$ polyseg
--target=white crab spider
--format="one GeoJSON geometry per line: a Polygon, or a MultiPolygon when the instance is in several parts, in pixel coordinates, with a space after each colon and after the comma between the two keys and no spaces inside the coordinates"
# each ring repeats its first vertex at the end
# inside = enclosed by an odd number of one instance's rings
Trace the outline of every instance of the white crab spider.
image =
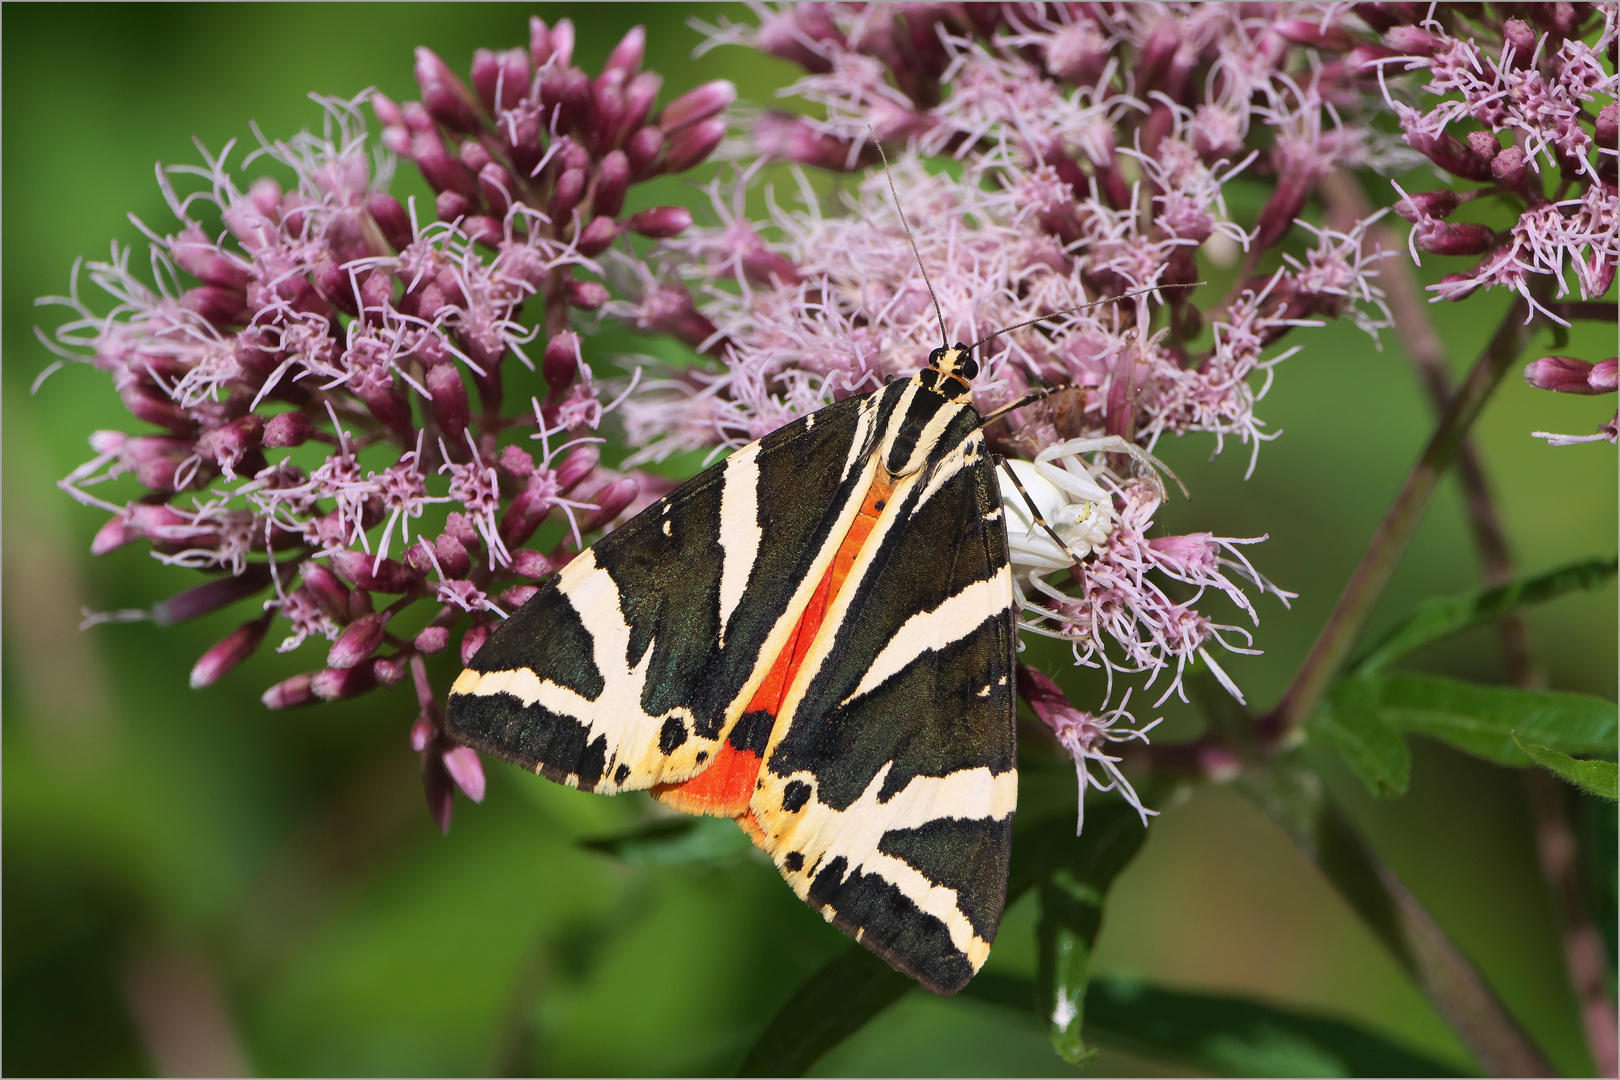
{"type": "Polygon", "coordinates": [[[1009,458],[1005,464],[1018,478],[1040,514],[1069,550],[1063,551],[1033,517],[1029,504],[1004,472],[998,473],[1015,578],[1051,573],[1068,567],[1096,550],[1105,547],[1118,524],[1110,491],[1097,481],[1107,466],[1082,461],[1080,455],[1098,452],[1124,453],[1147,467],[1147,474],[1163,493],[1159,472],[1175,476],[1159,459],[1119,436],[1071,439],[1042,450],[1033,462],[1009,458]]]}

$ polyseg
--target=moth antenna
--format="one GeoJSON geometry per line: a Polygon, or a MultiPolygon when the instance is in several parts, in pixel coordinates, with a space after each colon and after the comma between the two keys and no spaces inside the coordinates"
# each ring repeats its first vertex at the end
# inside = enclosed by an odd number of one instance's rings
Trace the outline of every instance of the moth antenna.
{"type": "Polygon", "coordinates": [[[1205,282],[1160,285],[1138,290],[1061,310],[1000,329],[974,343],[967,348],[970,352],[986,342],[1007,332],[1050,319],[1060,315],[1090,308],[1132,297],[1151,293],[1170,288],[1192,288],[1205,284],[1205,282]]]}
{"type": "Polygon", "coordinates": [[[948,348],[950,343],[941,309],[905,214],[900,202],[887,158],[880,141],[876,139],[874,130],[869,126],[873,142],[879,151],[888,184],[903,226],[934,306],[941,331],[943,344],[948,348]]]}

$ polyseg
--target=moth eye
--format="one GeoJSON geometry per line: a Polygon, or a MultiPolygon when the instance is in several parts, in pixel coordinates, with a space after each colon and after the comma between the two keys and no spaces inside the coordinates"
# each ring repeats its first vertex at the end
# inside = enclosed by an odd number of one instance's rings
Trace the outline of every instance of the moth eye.
{"type": "Polygon", "coordinates": [[[929,354],[929,366],[937,368],[946,350],[943,346],[935,349],[929,354]]]}
{"type": "Polygon", "coordinates": [[[971,356],[964,356],[959,363],[958,374],[965,379],[970,380],[974,379],[978,373],[979,368],[977,363],[971,356]]]}

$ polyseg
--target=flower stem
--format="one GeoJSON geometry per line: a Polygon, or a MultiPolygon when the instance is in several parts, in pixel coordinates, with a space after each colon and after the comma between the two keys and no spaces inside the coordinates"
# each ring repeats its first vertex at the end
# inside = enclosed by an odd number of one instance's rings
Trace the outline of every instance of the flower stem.
{"type": "Polygon", "coordinates": [[[1555,1071],[1490,989],[1483,978],[1411,891],[1375,853],[1339,807],[1327,796],[1315,774],[1302,766],[1295,755],[1283,755],[1262,769],[1246,769],[1240,787],[1293,839],[1430,1000],[1489,1076],[1555,1076],[1555,1071]]]}
{"type": "Polygon", "coordinates": [[[1376,532],[1363,559],[1347,583],[1336,606],[1294,680],[1276,707],[1258,722],[1261,739],[1273,745],[1298,727],[1331,683],[1358,638],[1400,558],[1440,478],[1456,454],[1466,434],[1512,363],[1521,354],[1533,330],[1526,320],[1530,305],[1521,297],[1513,302],[1459,392],[1454,396],[1428,444],[1376,532]]]}

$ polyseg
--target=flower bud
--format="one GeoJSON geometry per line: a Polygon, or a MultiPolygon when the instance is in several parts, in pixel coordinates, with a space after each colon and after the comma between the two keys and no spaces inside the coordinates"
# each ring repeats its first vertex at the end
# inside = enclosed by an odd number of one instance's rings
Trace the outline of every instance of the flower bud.
{"type": "Polygon", "coordinates": [[[644,57],[646,36],[645,29],[639,25],[631,28],[610,54],[603,66],[603,74],[614,72],[621,72],[627,77],[632,76],[639,71],[644,57]]]}
{"type": "Polygon", "coordinates": [[[120,397],[127,410],[139,420],[164,428],[178,435],[189,435],[195,432],[198,423],[184,409],[165,395],[157,393],[140,383],[131,383],[120,390],[120,397]]]}
{"type": "Polygon", "coordinates": [[[459,369],[452,363],[440,363],[427,368],[424,378],[432,403],[434,418],[442,433],[450,443],[460,445],[470,418],[470,408],[465,384],[459,369]]]}
{"type": "Polygon", "coordinates": [[[370,593],[362,588],[356,588],[349,593],[348,604],[347,621],[361,618],[372,613],[375,609],[370,593]]]}
{"type": "Polygon", "coordinates": [[[440,192],[435,199],[435,213],[440,221],[452,222],[465,217],[475,204],[472,199],[456,191],[446,190],[440,192]]]}
{"type": "Polygon", "coordinates": [[[503,609],[509,612],[514,611],[521,607],[539,591],[539,587],[525,584],[514,586],[502,592],[498,600],[503,609]]]}
{"type": "Polygon", "coordinates": [[[422,103],[434,119],[453,130],[461,132],[475,132],[481,129],[477,101],[469,89],[431,49],[419,46],[416,50],[415,77],[422,95],[422,103]]]}
{"type": "Polygon", "coordinates": [[[481,194],[494,215],[504,216],[510,207],[516,187],[513,178],[502,166],[494,162],[489,162],[479,170],[478,181],[481,194]]]}
{"type": "Polygon", "coordinates": [[[552,56],[552,47],[550,33],[546,23],[539,16],[530,16],[530,35],[529,56],[535,69],[543,67],[552,56]]]}
{"type": "Polygon", "coordinates": [[[1416,222],[1425,218],[1444,219],[1454,212],[1460,202],[1457,193],[1449,189],[1440,189],[1435,191],[1405,196],[1394,204],[1393,210],[1400,216],[1410,222],[1416,222]]]}
{"type": "Polygon", "coordinates": [[[1359,44],[1352,48],[1346,57],[1346,63],[1350,73],[1361,79],[1368,80],[1376,79],[1383,65],[1382,61],[1404,55],[1396,50],[1379,45],[1359,44]]]}
{"type": "Polygon", "coordinates": [[[582,281],[570,278],[567,282],[566,289],[568,303],[583,310],[594,311],[603,306],[610,298],[609,292],[603,284],[593,281],[582,281]]]}
{"type": "Polygon", "coordinates": [[[1493,178],[1491,168],[1492,164],[1479,156],[1458,139],[1448,134],[1430,136],[1408,131],[1405,137],[1409,146],[1426,156],[1437,165],[1461,178],[1489,183],[1493,178]]]}
{"type": "Polygon", "coordinates": [[[634,479],[626,477],[609,483],[594,496],[595,510],[581,516],[578,529],[582,535],[602,528],[612,523],[635,498],[639,491],[639,485],[634,479]]]}
{"type": "Polygon", "coordinates": [[[191,224],[180,235],[169,239],[169,251],[176,264],[184,271],[204,284],[236,292],[244,292],[251,281],[250,271],[236,260],[226,255],[202,233],[200,227],[191,224]]]}
{"type": "Polygon", "coordinates": [[[1499,154],[1502,148],[1497,136],[1487,131],[1475,131],[1469,133],[1465,141],[1470,149],[1483,160],[1490,162],[1499,154]]]}
{"type": "Polygon", "coordinates": [[[1490,249],[1495,242],[1495,233],[1489,226],[1474,223],[1452,224],[1426,219],[1417,224],[1413,230],[1415,246],[1422,251],[1451,256],[1463,256],[1480,254],[1490,249]]]}
{"type": "Polygon", "coordinates": [[[717,148],[726,135],[727,125],[723,119],[715,118],[699,122],[669,136],[669,140],[664,152],[662,171],[669,173],[682,172],[702,162],[717,148]]]}
{"type": "Polygon", "coordinates": [[[1320,15],[1316,18],[1278,20],[1272,24],[1272,30],[1285,40],[1293,44],[1333,52],[1346,52],[1355,44],[1348,32],[1339,27],[1324,24],[1325,20],[1320,15]]]}
{"type": "Polygon", "coordinates": [[[541,76],[540,93],[546,127],[559,131],[577,130],[587,117],[592,97],[591,83],[585,73],[575,68],[554,65],[541,76]]]}
{"type": "Polygon", "coordinates": [[[464,666],[469,664],[487,638],[489,632],[487,626],[480,622],[472,625],[464,634],[460,648],[461,661],[464,666]]]}
{"type": "Polygon", "coordinates": [[[377,677],[372,665],[363,665],[347,669],[324,669],[310,675],[309,691],[314,697],[327,702],[347,699],[369,691],[377,686],[377,677]]]}
{"type": "Polygon", "coordinates": [[[487,112],[493,114],[498,110],[514,109],[527,93],[530,80],[530,54],[523,49],[515,49],[494,53],[480,48],[475,54],[472,69],[473,83],[487,112]]]}
{"type": "Polygon", "coordinates": [[[400,563],[391,559],[376,559],[372,555],[356,551],[333,552],[329,557],[333,569],[345,579],[361,589],[398,594],[408,591],[419,580],[400,563]]]}
{"type": "Polygon", "coordinates": [[[385,687],[397,686],[403,680],[407,672],[407,659],[397,654],[392,656],[377,658],[372,663],[373,674],[378,684],[385,687]]]}
{"type": "Polygon", "coordinates": [[[443,763],[449,775],[456,785],[475,803],[481,803],[484,797],[486,787],[485,776],[477,753],[469,747],[457,746],[445,751],[442,756],[443,763]]]}
{"type": "Polygon", "coordinates": [[[448,153],[442,140],[436,132],[414,133],[410,139],[407,154],[416,164],[435,193],[450,190],[455,191],[471,199],[476,195],[476,183],[474,177],[459,160],[448,153]]]}
{"type": "Polygon", "coordinates": [[[512,553],[511,570],[520,576],[536,579],[543,579],[555,572],[555,566],[541,553],[529,548],[520,548],[512,553]]]}
{"type": "Polygon", "coordinates": [[[1394,26],[1384,34],[1384,44],[1402,55],[1432,57],[1444,44],[1443,40],[1427,30],[1413,25],[1394,26]]]}
{"type": "Polygon", "coordinates": [[[569,330],[564,330],[552,336],[546,345],[542,365],[542,372],[553,398],[560,397],[574,381],[578,369],[580,354],[580,340],[577,334],[569,330]]]}
{"type": "Polygon", "coordinates": [[[1511,67],[1521,70],[1529,67],[1534,55],[1538,38],[1534,30],[1523,19],[1509,18],[1502,24],[1502,36],[1504,44],[1512,48],[1511,67]]]}
{"type": "Polygon", "coordinates": [[[326,662],[329,667],[339,669],[352,668],[372,655],[382,642],[388,613],[373,613],[364,616],[349,624],[339,635],[332,645],[326,662]]]}
{"type": "Polygon", "coordinates": [[[470,215],[462,221],[461,226],[471,239],[492,250],[498,249],[505,239],[505,231],[500,221],[487,215],[470,215]]]}
{"type": "Polygon", "coordinates": [[[190,675],[190,685],[194,690],[213,684],[228,671],[256,651],[263,640],[274,613],[268,612],[261,617],[243,624],[205,652],[194,665],[190,675]]]}
{"type": "Polygon", "coordinates": [[[664,135],[660,129],[651,126],[641,128],[628,141],[625,151],[629,164],[631,176],[636,179],[644,179],[650,174],[658,158],[664,143],[664,135]]]}
{"type": "Polygon", "coordinates": [[[302,586],[312,600],[331,618],[345,624],[349,618],[350,591],[327,566],[312,560],[306,560],[299,565],[302,586]]]}
{"type": "Polygon", "coordinates": [[[289,411],[270,417],[265,423],[261,439],[263,446],[270,448],[281,448],[300,446],[315,434],[315,427],[307,415],[298,411],[289,411]]]}
{"type": "Polygon", "coordinates": [[[374,90],[369,97],[369,101],[378,120],[385,128],[403,128],[406,124],[404,116],[398,104],[382,93],[374,90]]]}
{"type": "Polygon", "coordinates": [[[595,257],[610,247],[619,234],[619,224],[610,216],[602,215],[593,219],[579,235],[575,243],[576,250],[585,257],[595,257]]]}
{"type": "Polygon", "coordinates": [[[1052,31],[1045,46],[1044,62],[1047,69],[1055,78],[1077,86],[1093,86],[1100,77],[1108,59],[1108,42],[1090,19],[1079,18],[1052,31]]]}
{"type": "Polygon", "coordinates": [[[448,628],[441,626],[429,626],[420,631],[414,641],[414,647],[419,651],[425,654],[435,654],[441,651],[447,646],[449,634],[448,628]]]}
{"type": "Polygon", "coordinates": [[[620,114],[613,140],[613,144],[621,144],[642,126],[651,112],[662,84],[662,77],[653,72],[647,71],[636,75],[625,88],[621,104],[620,114]]]}
{"type": "Polygon", "coordinates": [[[250,315],[247,309],[245,294],[239,290],[208,285],[202,285],[187,291],[180,297],[180,306],[195,313],[214,327],[221,328],[244,325],[249,321],[250,315]]]}
{"type": "Polygon", "coordinates": [[[583,195],[586,185],[586,178],[583,169],[571,168],[564,171],[558,180],[549,204],[550,214],[554,222],[565,222],[583,195]]]}
{"type": "Polygon", "coordinates": [[[155,604],[152,610],[153,621],[160,626],[167,626],[202,616],[257,593],[271,582],[271,569],[268,563],[249,563],[240,575],[224,576],[184,591],[155,604]]]}
{"type": "Polygon", "coordinates": [[[596,169],[592,194],[592,206],[596,214],[614,218],[622,209],[631,171],[628,157],[623,151],[615,150],[605,156],[596,169]]]}
{"type": "Polygon", "coordinates": [[[91,554],[97,556],[106,554],[139,538],[139,533],[134,530],[122,515],[115,515],[100,528],[91,542],[91,554]]]}
{"type": "Polygon", "coordinates": [[[600,453],[596,446],[587,444],[572,451],[554,473],[554,479],[559,493],[567,494],[594,472],[600,463],[600,453]]]}
{"type": "Polygon", "coordinates": [[[1620,122],[1617,122],[1617,104],[1611,101],[1599,111],[1596,119],[1594,132],[1595,140],[1601,148],[1614,149],[1620,141],[1620,122]]]}
{"type": "Polygon", "coordinates": [[[1528,159],[1523,149],[1517,146],[1510,146],[1501,151],[1489,164],[1490,170],[1495,179],[1508,186],[1519,187],[1525,183],[1528,166],[1528,159]]]}
{"type": "Polygon", "coordinates": [[[472,568],[472,558],[464,544],[455,537],[442,533],[434,542],[433,547],[440,571],[444,577],[457,579],[464,578],[472,568]]]}
{"type": "Polygon", "coordinates": [[[309,674],[300,674],[285,680],[271,687],[261,696],[261,700],[266,707],[272,709],[282,709],[316,703],[317,698],[312,689],[313,676],[309,674]]]}
{"type": "Polygon", "coordinates": [[[1566,357],[1544,357],[1528,364],[1524,371],[1525,380],[1530,385],[1540,389],[1585,395],[1591,395],[1612,391],[1614,387],[1613,361],[1609,361],[1608,386],[1594,385],[1593,381],[1596,365],[1578,359],[1566,357]]]}
{"type": "Polygon", "coordinates": [[[434,723],[427,715],[418,716],[411,729],[409,738],[412,749],[420,754],[435,740],[437,733],[434,723]]]}
{"type": "Polygon", "coordinates": [[[552,51],[552,58],[556,64],[564,66],[572,63],[575,44],[575,31],[572,21],[566,18],[558,21],[551,31],[550,40],[552,51]]]}
{"type": "Polygon", "coordinates": [[[737,95],[735,84],[727,80],[716,80],[692,89],[668,104],[659,114],[656,124],[666,133],[673,133],[716,116],[735,102],[737,95]]]}
{"type": "Polygon", "coordinates": [[[664,206],[641,211],[629,218],[625,225],[626,229],[647,237],[661,239],[676,236],[692,225],[692,214],[687,208],[678,206],[664,206]]]}
{"type": "Polygon", "coordinates": [[[1620,359],[1611,358],[1595,364],[1588,377],[1588,382],[1594,393],[1615,393],[1620,382],[1617,378],[1617,366],[1620,366],[1620,359]]]}

